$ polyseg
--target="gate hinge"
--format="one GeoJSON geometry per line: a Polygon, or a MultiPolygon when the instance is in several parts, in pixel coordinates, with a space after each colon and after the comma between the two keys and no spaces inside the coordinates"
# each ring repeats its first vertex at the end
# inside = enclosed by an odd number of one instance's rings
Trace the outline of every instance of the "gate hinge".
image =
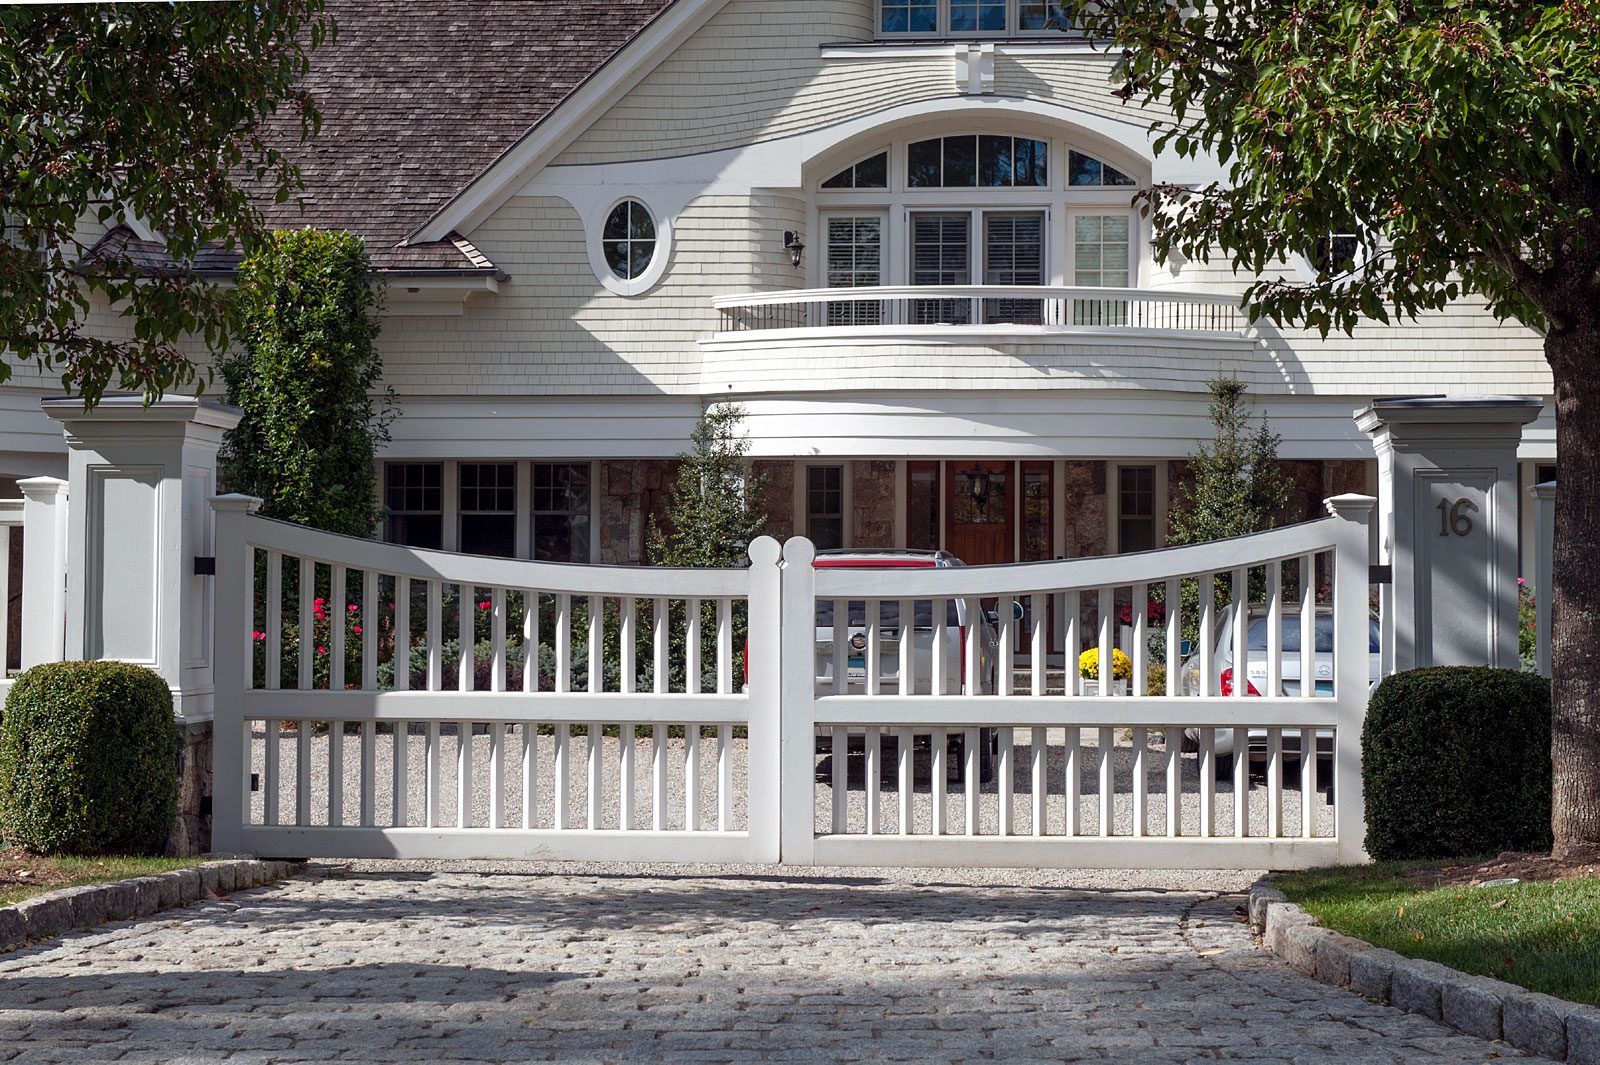
{"type": "Polygon", "coordinates": [[[253,793],[260,791],[260,776],[256,773],[251,773],[249,781],[249,791],[253,793]]]}
{"type": "Polygon", "coordinates": [[[1369,584],[1392,584],[1393,580],[1392,573],[1392,566],[1387,564],[1369,565],[1369,584]]]}
{"type": "Polygon", "coordinates": [[[216,560],[214,556],[193,556],[193,575],[215,576],[216,572],[216,560]]]}

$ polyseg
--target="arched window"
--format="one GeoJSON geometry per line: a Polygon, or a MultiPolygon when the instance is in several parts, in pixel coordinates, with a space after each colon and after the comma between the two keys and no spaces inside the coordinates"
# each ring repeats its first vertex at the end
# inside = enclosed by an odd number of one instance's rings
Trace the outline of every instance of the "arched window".
{"type": "Polygon", "coordinates": [[[821,187],[825,189],[886,189],[888,182],[888,154],[886,150],[844,169],[822,183],[821,187]]]}
{"type": "Polygon", "coordinates": [[[909,188],[994,187],[1048,187],[1048,145],[1046,141],[1029,138],[986,134],[954,136],[912,142],[907,148],[907,184],[909,188]]]}
{"type": "Polygon", "coordinates": [[[1096,158],[1074,150],[1069,152],[1068,185],[1074,187],[1121,186],[1132,186],[1136,184],[1133,178],[1096,158]]]}
{"type": "Polygon", "coordinates": [[[655,221],[647,207],[639,200],[627,199],[617,204],[608,215],[603,228],[602,239],[605,261],[613,274],[626,282],[641,277],[649,267],[655,255],[657,242],[655,221]]]}

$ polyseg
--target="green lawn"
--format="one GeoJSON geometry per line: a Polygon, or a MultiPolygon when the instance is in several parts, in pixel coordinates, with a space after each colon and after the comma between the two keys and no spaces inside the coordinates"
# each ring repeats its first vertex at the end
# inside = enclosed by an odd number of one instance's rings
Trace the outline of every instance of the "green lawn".
{"type": "Polygon", "coordinates": [[[1411,862],[1322,869],[1276,876],[1273,882],[1324,925],[1407,956],[1435,961],[1469,973],[1490,976],[1566,999],[1600,1006],[1600,879],[1573,879],[1495,887],[1454,886],[1423,888],[1405,878],[1409,872],[1438,867],[1432,863],[1411,862]]]}
{"type": "Polygon", "coordinates": [[[102,856],[92,857],[21,858],[13,851],[0,856],[0,905],[10,905],[53,890],[161,873],[200,864],[201,859],[102,856]],[[24,868],[30,875],[24,878],[18,875],[24,868]]]}

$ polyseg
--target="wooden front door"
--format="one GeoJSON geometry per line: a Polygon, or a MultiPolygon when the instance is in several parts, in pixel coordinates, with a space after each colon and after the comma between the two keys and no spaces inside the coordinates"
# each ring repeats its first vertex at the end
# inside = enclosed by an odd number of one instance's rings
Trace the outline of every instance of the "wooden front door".
{"type": "Polygon", "coordinates": [[[946,462],[947,523],[945,545],[949,552],[969,565],[1008,563],[1015,560],[1013,462],[946,462]]]}

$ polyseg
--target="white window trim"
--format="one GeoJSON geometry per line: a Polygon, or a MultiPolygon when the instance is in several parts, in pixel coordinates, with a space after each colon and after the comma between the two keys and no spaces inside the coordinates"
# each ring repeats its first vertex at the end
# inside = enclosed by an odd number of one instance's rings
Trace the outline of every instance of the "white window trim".
{"type": "Polygon", "coordinates": [[[600,200],[584,222],[585,244],[591,267],[599,281],[611,292],[624,296],[635,296],[645,293],[659,283],[666,270],[671,255],[673,230],[672,220],[654,206],[642,188],[627,188],[608,200],[600,200]],[[603,246],[604,225],[611,212],[619,205],[631,199],[645,206],[655,224],[656,236],[655,254],[646,270],[636,279],[624,279],[616,276],[606,261],[603,246]]]}
{"type": "MultiPolygon", "coordinates": [[[[829,162],[815,164],[809,183],[813,198],[808,215],[809,232],[823,234],[828,216],[886,213],[882,274],[885,286],[910,284],[910,247],[909,216],[911,211],[972,212],[973,266],[981,273],[981,212],[991,210],[1009,212],[1043,211],[1046,216],[1045,285],[1071,285],[1071,213],[1110,214],[1126,213],[1130,216],[1129,287],[1139,287],[1144,257],[1145,224],[1129,201],[1147,183],[1142,175],[1149,166],[1136,159],[1122,159],[1102,147],[1048,132],[1026,122],[1001,129],[993,125],[980,128],[923,126],[906,129],[890,141],[879,141],[869,148],[829,156],[829,162]],[[906,152],[910,143],[931,138],[1000,132],[1043,139],[1049,144],[1050,185],[1043,187],[970,187],[908,190],[906,152]],[[1067,153],[1075,148],[1135,176],[1142,184],[1127,187],[1067,186],[1067,153]],[[889,151],[888,188],[869,190],[825,190],[819,184],[845,167],[880,150],[889,151]]],[[[816,253],[806,255],[807,287],[827,288],[825,240],[818,236],[816,253]]]]}
{"type": "Polygon", "coordinates": [[[1141,288],[1141,266],[1143,262],[1140,219],[1137,212],[1131,208],[1123,210],[1075,205],[1068,207],[1065,213],[1063,283],[1068,286],[1076,286],[1076,243],[1074,235],[1076,218],[1085,215],[1095,216],[1126,215],[1130,221],[1128,258],[1129,282],[1127,288],[1141,288]]]}
{"type": "Polygon", "coordinates": [[[1123,467],[1138,468],[1154,468],[1154,511],[1155,525],[1153,539],[1154,548],[1165,547],[1169,508],[1169,460],[1108,460],[1106,466],[1107,508],[1108,525],[1107,534],[1107,554],[1118,554],[1121,550],[1119,530],[1121,514],[1120,471],[1123,467]]]}
{"type": "Polygon", "coordinates": [[[811,538],[809,525],[810,517],[808,492],[810,468],[838,468],[841,472],[841,549],[854,547],[853,532],[853,460],[845,458],[834,461],[798,462],[796,468],[794,495],[794,506],[796,534],[811,538]]]}

